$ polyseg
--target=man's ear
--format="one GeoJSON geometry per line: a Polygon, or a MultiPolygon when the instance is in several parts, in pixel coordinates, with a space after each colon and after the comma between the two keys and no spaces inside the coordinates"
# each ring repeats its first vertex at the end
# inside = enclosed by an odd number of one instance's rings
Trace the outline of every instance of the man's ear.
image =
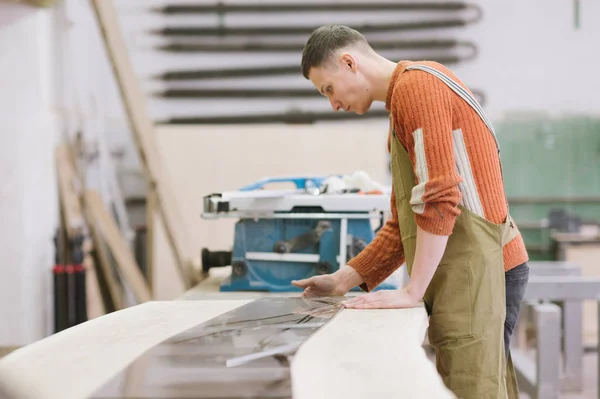
{"type": "Polygon", "coordinates": [[[357,64],[355,59],[352,55],[348,53],[344,53],[341,58],[344,68],[348,69],[352,72],[356,72],[357,70],[357,64]]]}

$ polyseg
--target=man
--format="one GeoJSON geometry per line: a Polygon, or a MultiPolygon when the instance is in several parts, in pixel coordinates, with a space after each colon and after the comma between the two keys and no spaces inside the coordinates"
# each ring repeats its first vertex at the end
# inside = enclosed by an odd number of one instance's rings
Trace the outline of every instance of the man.
{"type": "Polygon", "coordinates": [[[404,289],[371,292],[347,301],[345,307],[357,309],[414,307],[422,299],[429,314],[429,341],[436,350],[437,369],[447,386],[460,398],[518,398],[518,391],[509,353],[509,342],[528,278],[528,257],[521,235],[509,215],[502,177],[498,146],[491,125],[465,85],[447,68],[435,62],[393,62],[381,56],[371,48],[362,34],[345,26],[329,25],[315,30],[308,39],[302,55],[302,72],[330,102],[333,109],[365,114],[375,100],[383,102],[390,113],[390,131],[388,139],[393,179],[391,201],[392,217],[363,251],[335,273],[294,282],[307,295],[329,296],[343,295],[357,285],[369,292],[405,262],[411,279],[404,289]]]}

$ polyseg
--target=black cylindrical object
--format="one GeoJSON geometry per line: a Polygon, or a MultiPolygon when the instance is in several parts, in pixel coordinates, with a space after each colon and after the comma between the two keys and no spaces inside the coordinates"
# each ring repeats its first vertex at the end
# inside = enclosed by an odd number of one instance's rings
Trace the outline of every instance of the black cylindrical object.
{"type": "Polygon", "coordinates": [[[59,332],[69,327],[68,313],[67,278],[64,265],[56,264],[53,268],[54,292],[54,323],[55,321],[54,331],[59,332]]]}
{"type": "Polygon", "coordinates": [[[76,288],[75,269],[74,265],[67,265],[65,268],[66,281],[67,289],[67,304],[68,326],[71,327],[76,325],[76,314],[75,310],[76,296],[76,288]]]}
{"type": "Polygon", "coordinates": [[[208,272],[210,268],[215,267],[221,267],[231,265],[232,253],[231,251],[211,251],[206,248],[203,248],[201,254],[202,268],[204,272],[208,272]]]}
{"type": "Polygon", "coordinates": [[[63,263],[61,249],[63,237],[63,232],[60,228],[56,230],[54,238],[54,244],[55,254],[54,265],[52,269],[53,276],[54,308],[54,333],[59,332],[69,327],[68,322],[67,291],[67,284],[65,271],[65,267],[63,263]]]}
{"type": "Polygon", "coordinates": [[[75,266],[75,295],[76,299],[75,304],[75,324],[79,324],[87,321],[88,319],[87,311],[86,284],[86,275],[85,268],[81,264],[75,266]]]}
{"type": "Polygon", "coordinates": [[[68,269],[69,283],[70,325],[73,326],[87,321],[87,305],[85,285],[85,270],[83,266],[83,244],[84,238],[82,234],[77,234],[71,241],[72,264],[68,269]]]}

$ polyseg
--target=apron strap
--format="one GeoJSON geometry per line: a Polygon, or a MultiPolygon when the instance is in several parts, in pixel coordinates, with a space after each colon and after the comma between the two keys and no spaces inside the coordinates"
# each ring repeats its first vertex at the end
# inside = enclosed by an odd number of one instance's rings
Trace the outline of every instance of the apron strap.
{"type": "MultiPolygon", "coordinates": [[[[500,154],[500,146],[492,125],[482,108],[472,95],[460,85],[448,76],[434,68],[424,65],[418,64],[407,66],[406,70],[420,70],[431,74],[437,77],[464,100],[469,104],[487,126],[495,141],[497,146],[498,154],[500,154]]],[[[518,232],[514,227],[509,211],[507,214],[507,218],[503,226],[502,243],[503,246],[517,236],[518,232]]],[[[500,158],[499,160],[501,173],[503,180],[502,164],[500,158]]],[[[505,192],[505,199],[508,209],[508,199],[505,192]]]]}
{"type": "Polygon", "coordinates": [[[480,117],[486,125],[494,138],[498,149],[498,153],[500,153],[500,147],[493,127],[482,108],[472,95],[466,90],[452,79],[443,73],[435,69],[425,65],[410,65],[405,69],[410,70],[421,70],[429,73],[437,77],[441,80],[451,89],[468,103],[480,117]]]}

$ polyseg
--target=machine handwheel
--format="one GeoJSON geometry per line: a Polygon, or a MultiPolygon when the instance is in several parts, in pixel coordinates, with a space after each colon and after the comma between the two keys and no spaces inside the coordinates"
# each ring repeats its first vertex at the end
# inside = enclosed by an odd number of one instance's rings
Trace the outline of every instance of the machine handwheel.
{"type": "Polygon", "coordinates": [[[232,275],[238,277],[244,276],[247,272],[247,266],[245,262],[243,261],[237,261],[232,263],[232,275]]]}

